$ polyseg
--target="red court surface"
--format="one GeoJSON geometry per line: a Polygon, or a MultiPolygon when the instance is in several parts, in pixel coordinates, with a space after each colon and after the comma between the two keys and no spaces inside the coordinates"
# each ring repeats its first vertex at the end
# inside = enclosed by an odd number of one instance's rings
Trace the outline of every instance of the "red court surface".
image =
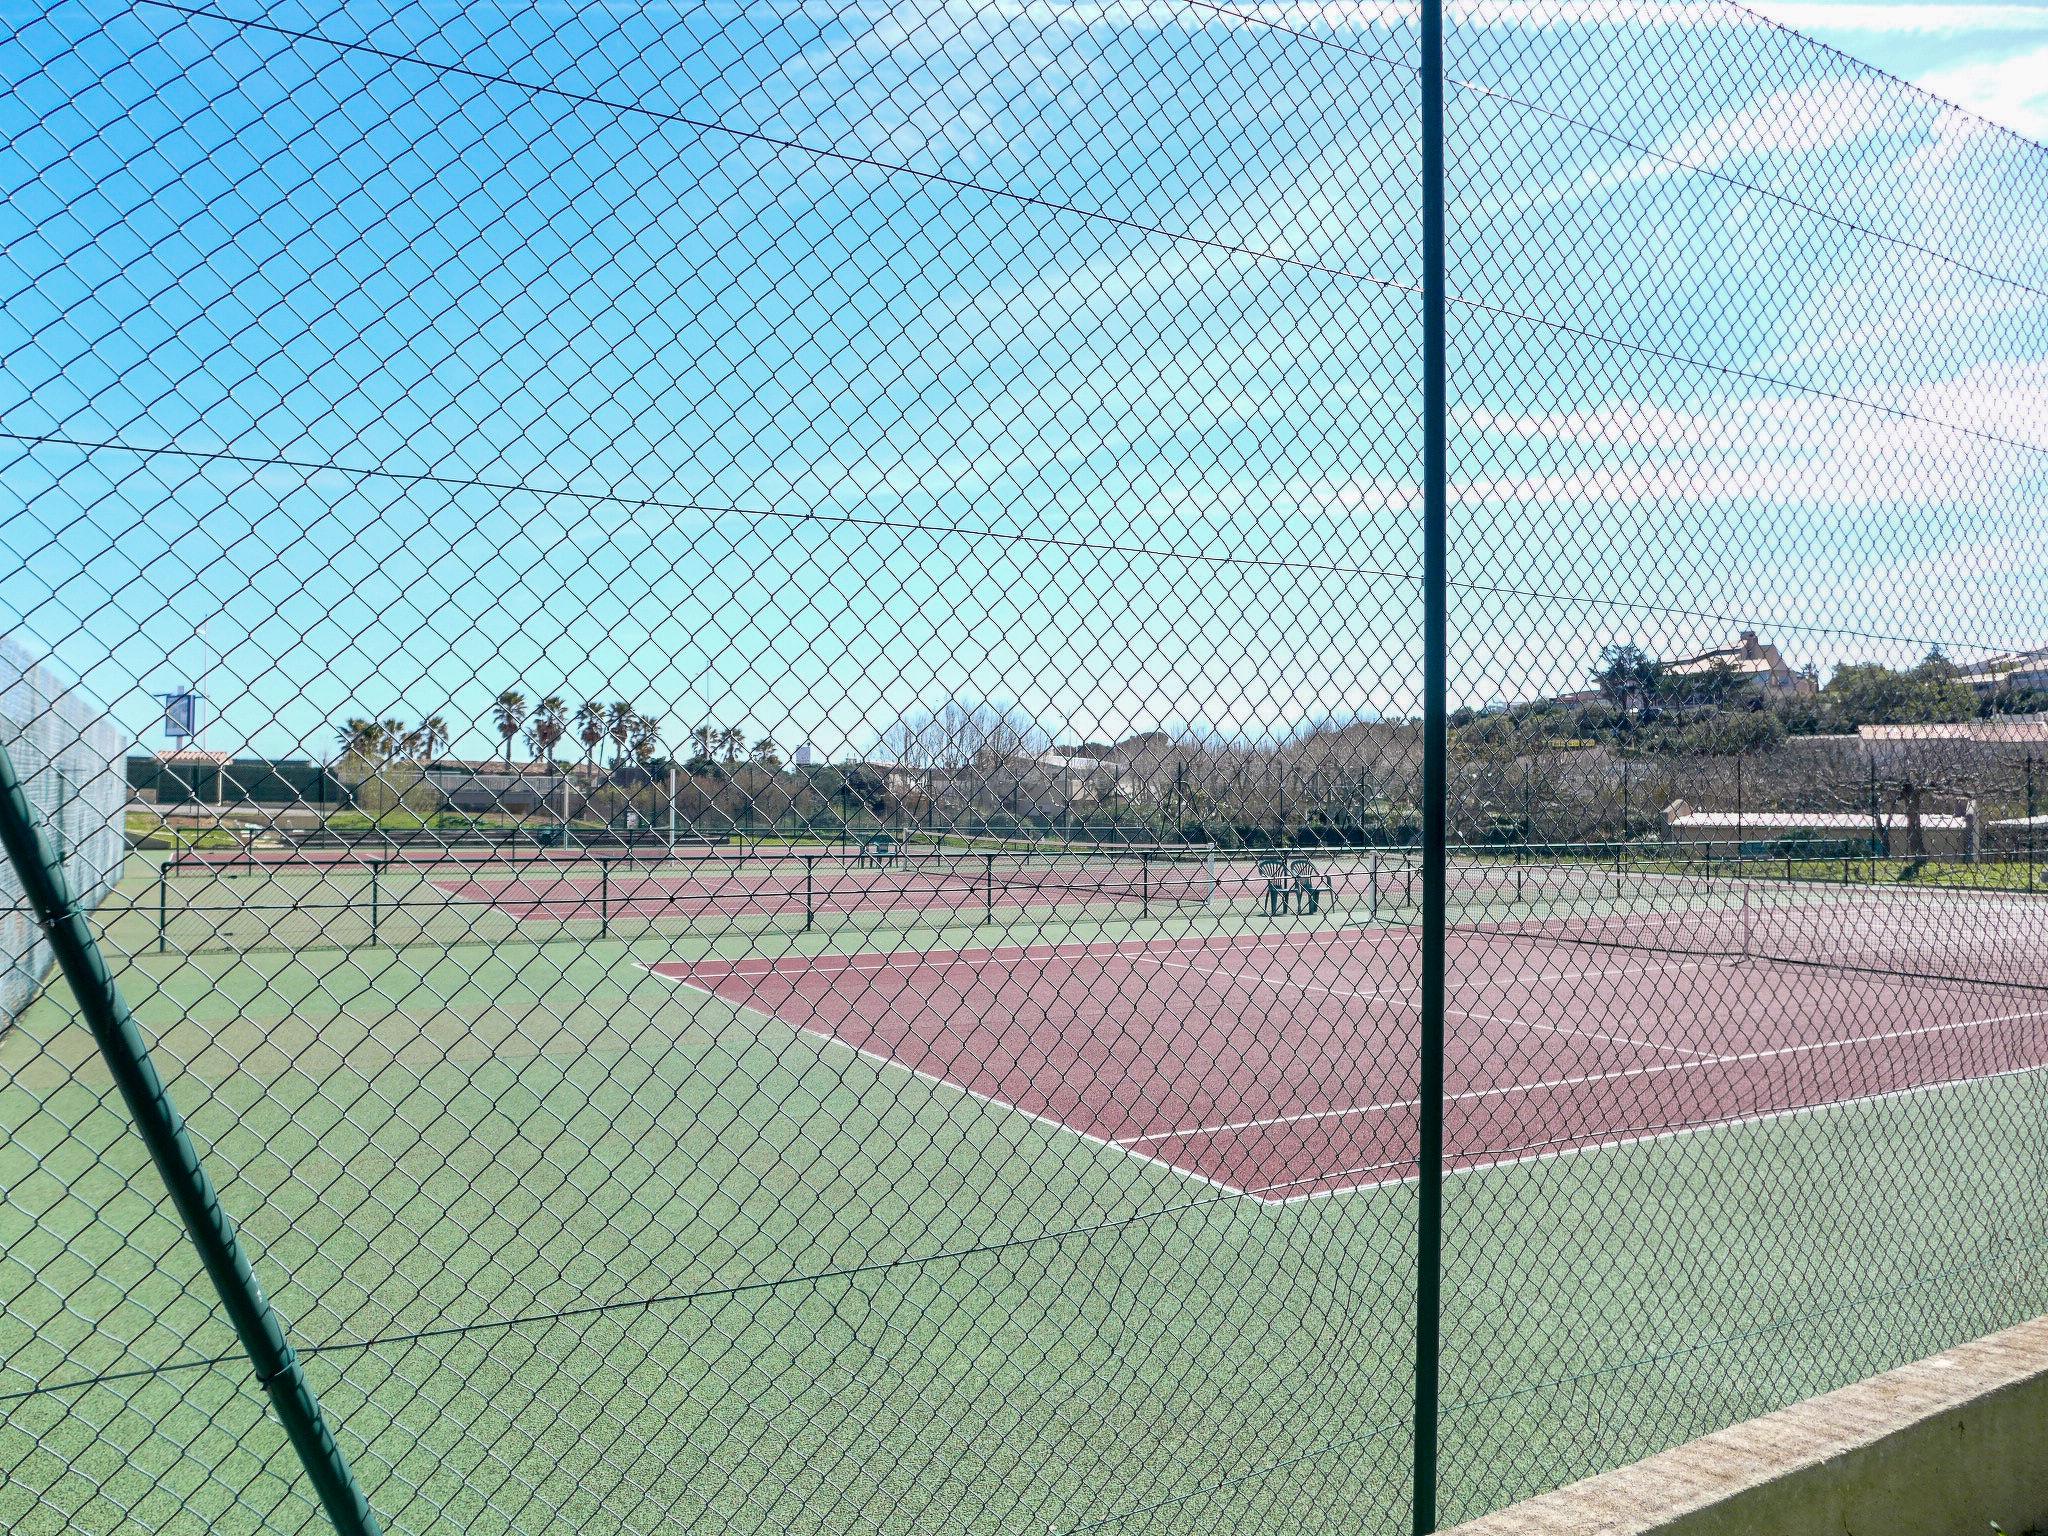
{"type": "MultiPolygon", "coordinates": [[[[1399,929],[1324,933],[655,964],[655,974],[1226,1190],[1281,1204],[1399,1180],[1415,1173],[1418,955],[1414,936],[1399,929]]],[[[1446,1140],[1449,1167],[1467,1169],[1664,1136],[2039,1068],[2048,1063],[2048,992],[1982,983],[1933,982],[1724,958],[1696,958],[1500,936],[1453,935],[1449,956],[1446,1140]]]]}

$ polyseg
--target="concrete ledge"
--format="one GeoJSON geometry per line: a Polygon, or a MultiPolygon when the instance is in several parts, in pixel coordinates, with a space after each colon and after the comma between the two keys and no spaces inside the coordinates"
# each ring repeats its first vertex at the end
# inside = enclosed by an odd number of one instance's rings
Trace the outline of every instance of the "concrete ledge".
{"type": "Polygon", "coordinates": [[[1993,1521],[2015,1536],[2048,1528],[2048,1318],[2041,1318],[1458,1526],[1454,1536],[1900,1536],[1988,1536],[1993,1521]]]}

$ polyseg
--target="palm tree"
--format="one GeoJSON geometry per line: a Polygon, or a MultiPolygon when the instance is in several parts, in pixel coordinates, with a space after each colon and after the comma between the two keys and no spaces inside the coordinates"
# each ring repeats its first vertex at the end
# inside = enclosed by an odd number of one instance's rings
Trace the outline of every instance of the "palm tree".
{"type": "Polygon", "coordinates": [[[605,718],[607,733],[614,745],[615,758],[622,758],[634,730],[636,711],[630,703],[620,700],[612,703],[607,709],[605,718]]]}
{"type": "Polygon", "coordinates": [[[717,748],[727,766],[737,762],[745,743],[745,733],[737,727],[728,727],[718,731],[716,738],[717,748]]]}
{"type": "Polygon", "coordinates": [[[420,753],[424,758],[433,759],[445,752],[451,744],[451,733],[445,716],[435,713],[423,721],[419,729],[420,753]]]}
{"type": "Polygon", "coordinates": [[[523,695],[515,690],[507,690],[496,697],[493,706],[493,716],[497,731],[503,737],[506,766],[510,767],[512,760],[512,745],[526,718],[527,705],[523,695]]]}
{"type": "Polygon", "coordinates": [[[771,771],[778,771],[782,765],[778,746],[771,737],[765,735],[752,744],[750,751],[753,760],[760,766],[771,771]]]}
{"type": "Polygon", "coordinates": [[[372,761],[384,751],[384,727],[382,722],[356,717],[348,720],[335,732],[344,755],[352,755],[372,761]]]}
{"type": "Polygon", "coordinates": [[[558,695],[550,695],[542,700],[536,709],[533,718],[533,736],[538,755],[553,766],[556,748],[567,733],[569,714],[566,701],[558,695]]]}
{"type": "Polygon", "coordinates": [[[596,748],[605,738],[607,727],[604,707],[595,701],[587,700],[578,705],[574,716],[578,738],[584,747],[586,771],[591,768],[596,748]]]}
{"type": "Polygon", "coordinates": [[[631,736],[630,749],[636,760],[643,768],[655,756],[659,743],[659,720],[654,717],[635,714],[631,736]]]}

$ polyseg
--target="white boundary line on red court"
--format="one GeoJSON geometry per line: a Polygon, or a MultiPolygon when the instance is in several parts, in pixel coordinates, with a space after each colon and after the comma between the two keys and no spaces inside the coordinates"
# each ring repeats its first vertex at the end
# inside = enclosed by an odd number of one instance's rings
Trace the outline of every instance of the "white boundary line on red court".
{"type": "MultiPolygon", "coordinates": [[[[1537,1022],[1449,1006],[1446,1012],[1478,1021],[1666,1051],[1689,1056],[1704,1056],[1709,1054],[1671,1043],[1537,1022]]],[[[1420,1004],[1407,989],[1365,991],[1256,973],[1248,978],[1261,984],[1365,1001],[1386,1001],[1398,1006],[1419,1010],[1420,1004]]],[[[1619,968],[1516,979],[1529,982],[1590,979],[1621,974],[1649,974],[1657,972],[1699,968],[1705,961],[1671,965],[1619,968]]],[[[1139,955],[1132,958],[1165,967],[1224,980],[1237,980],[1236,975],[1188,963],[1177,964],[1148,955],[1139,955]]],[[[1478,977],[1451,982],[1452,989],[1489,984],[1492,978],[1478,977]]]]}
{"type": "MultiPolygon", "coordinates": [[[[1737,1053],[1544,1080],[1536,1082],[1499,1085],[1445,1094],[1445,1102],[1461,1102],[1677,1072],[1702,1067],[1736,1065],[1823,1050],[1925,1036],[2048,1016],[2048,1007],[1992,1017],[1737,1053]]],[[[1132,1145],[1274,1127],[1419,1107],[1419,1099],[1406,1099],[1152,1133],[1120,1139],[1119,1143],[1132,1145]]]]}
{"type": "Polygon", "coordinates": [[[1025,1109],[1011,1102],[910,1065],[886,1053],[857,1046],[832,1033],[796,1024],[765,1009],[726,998],[714,989],[684,977],[664,974],[655,967],[660,963],[637,962],[648,973],[675,986],[686,987],[734,1008],[756,1014],[811,1038],[842,1047],[878,1065],[900,1070],[926,1082],[951,1089],[978,1101],[1022,1116],[1032,1121],[1216,1189],[1269,1204],[1289,1203],[1260,1195],[1256,1191],[1217,1180],[1086,1131],[1055,1118],[1025,1109]]]}
{"type": "MultiPolygon", "coordinates": [[[[861,1057],[1169,1171],[1181,1177],[1267,1205],[1282,1206],[1416,1181],[1416,1174],[1371,1179],[1296,1195],[1276,1196],[1217,1180],[1139,1150],[1137,1143],[1419,1107],[1415,1099],[1120,1139],[1106,1138],[820,1031],[796,1024],[758,1006],[733,1001],[698,980],[661,970],[662,965],[695,967],[703,962],[635,962],[652,976],[845,1048],[861,1057]]],[[[1116,957],[1148,959],[1155,948],[1185,953],[1186,939],[1149,939],[1137,955],[1115,941],[1084,941],[941,951],[900,950],[881,954],[797,956],[726,963],[726,975],[791,978],[781,967],[793,960],[814,973],[902,971],[975,959],[1116,957]],[[819,967],[820,959],[842,963],[819,967]]],[[[1682,1137],[1708,1131],[1818,1113],[2042,1071],[2034,1065],[1888,1090],[1814,1104],[1736,1114],[1679,1126],[1467,1163],[1445,1170],[1458,1175],[1682,1137]]],[[[1458,1101],[1767,1059],[1845,1045],[1875,1043],[2048,1016],[2046,1008],[1975,1020],[1722,1056],[1525,1084],[1514,1084],[1446,1096],[1458,1101]]],[[[1198,939],[1202,952],[1299,949],[1330,933],[1198,939]]],[[[1306,1176],[1287,1183],[1317,1182],[1400,1165],[1376,1164],[1306,1176]]]]}
{"type": "MultiPolygon", "coordinates": [[[[1698,1134],[1801,1117],[2042,1073],[2043,1066],[2009,1068],[1977,1077],[1954,1078],[1846,1098],[1773,1110],[1748,1112],[1658,1130],[1634,1132],[1576,1144],[1494,1156],[1445,1168],[1446,1177],[1455,1177],[1693,1136],[1698,1134]]],[[[1287,1205],[1339,1196],[1361,1190],[1417,1183],[1418,1175],[1412,1173],[1279,1198],[1261,1197],[1266,1204],[1287,1205]]],[[[1315,1178],[1340,1178],[1356,1172],[1369,1172],[1388,1165],[1374,1164],[1319,1175],[1315,1178]]]]}

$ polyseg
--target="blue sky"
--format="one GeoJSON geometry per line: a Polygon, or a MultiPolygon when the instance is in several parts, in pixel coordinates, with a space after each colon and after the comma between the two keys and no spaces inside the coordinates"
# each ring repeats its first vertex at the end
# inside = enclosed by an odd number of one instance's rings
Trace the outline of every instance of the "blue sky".
{"type": "Polygon", "coordinates": [[[2038,141],[2048,140],[2048,4],[1897,1],[1847,0],[1766,0],[1754,7],[1764,15],[1845,50],[1893,74],[2038,141]]]}
{"type": "MultiPolygon", "coordinates": [[[[1015,703],[1062,739],[1187,726],[1257,739],[1321,718],[1411,710],[1418,681],[1415,157],[1411,17],[1398,5],[895,4],[888,7],[7,4],[0,72],[28,129],[2,146],[0,524],[22,564],[0,574],[0,612],[144,736],[152,693],[209,670],[216,747],[321,748],[342,716],[448,714],[473,752],[497,689],[640,701],[675,739],[705,721],[861,752],[898,716],[955,697],[1015,703]]],[[[1726,6],[1651,0],[1475,0],[1451,10],[1454,692],[1467,703],[1580,685],[1600,644],[1632,638],[1668,655],[1759,627],[1802,663],[2048,642],[2040,543],[2048,389],[2048,163],[2042,151],[1726,6]]],[[[2037,107],[2025,61],[2048,43],[2022,6],[1809,5],[1772,12],[2006,118],[2037,107]]]]}

